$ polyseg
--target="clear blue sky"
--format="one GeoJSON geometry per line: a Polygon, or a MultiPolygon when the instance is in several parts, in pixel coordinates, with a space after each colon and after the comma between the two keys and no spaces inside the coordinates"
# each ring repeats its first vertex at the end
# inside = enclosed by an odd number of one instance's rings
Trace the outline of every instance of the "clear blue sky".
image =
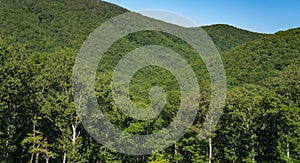
{"type": "Polygon", "coordinates": [[[188,18],[200,26],[202,25],[219,24],[229,24],[234,26],[252,31],[266,33],[274,33],[281,30],[285,30],[291,28],[300,27],[300,0],[105,0],[108,2],[113,3],[133,11],[137,11],[147,9],[157,9],[171,11],[188,18]]]}

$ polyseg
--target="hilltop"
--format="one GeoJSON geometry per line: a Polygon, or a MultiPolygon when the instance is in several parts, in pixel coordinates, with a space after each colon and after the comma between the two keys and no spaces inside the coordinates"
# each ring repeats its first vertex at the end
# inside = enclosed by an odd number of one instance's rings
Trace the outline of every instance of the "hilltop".
{"type": "Polygon", "coordinates": [[[277,73],[283,70],[287,67],[293,65],[299,65],[300,57],[300,28],[296,28],[285,31],[283,31],[257,39],[235,47],[226,51],[221,54],[227,71],[227,75],[229,84],[234,86],[249,83],[263,84],[268,78],[273,76],[277,73]]]}
{"type": "Polygon", "coordinates": [[[123,8],[106,2],[95,0],[81,1],[83,0],[67,0],[63,1],[59,0],[48,1],[44,0],[41,1],[37,0],[1,0],[1,6],[0,11],[1,15],[0,20],[0,37],[13,36],[18,41],[26,43],[28,47],[36,51],[45,52],[55,51],[59,47],[66,47],[78,49],[91,32],[105,21],[112,17],[128,11],[123,8]]]}
{"type": "Polygon", "coordinates": [[[266,35],[267,34],[253,32],[237,28],[230,25],[222,24],[217,24],[208,26],[203,26],[200,28],[204,29],[214,42],[221,52],[232,48],[236,46],[244,43],[250,41],[260,38],[266,35]]]}
{"type": "MultiPolygon", "coordinates": [[[[2,37],[9,36],[13,36],[18,41],[27,43],[29,47],[34,50],[43,52],[48,51],[53,51],[58,47],[66,47],[78,49],[91,32],[105,21],[112,17],[128,11],[128,10],[106,2],[100,1],[95,1],[67,0],[65,1],[55,0],[50,3],[46,1],[38,1],[34,0],[18,1],[2,0],[1,3],[0,13],[3,13],[0,19],[0,34],[2,37]]],[[[228,25],[221,25],[204,26],[202,27],[212,39],[220,50],[223,51],[229,49],[245,42],[250,41],[263,36],[263,34],[251,32],[233,27],[228,25]]]]}

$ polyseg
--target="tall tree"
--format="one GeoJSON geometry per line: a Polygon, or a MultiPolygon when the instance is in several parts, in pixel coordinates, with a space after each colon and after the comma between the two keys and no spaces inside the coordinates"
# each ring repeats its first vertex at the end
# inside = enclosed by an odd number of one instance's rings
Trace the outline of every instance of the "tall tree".
{"type": "Polygon", "coordinates": [[[0,132],[0,160],[4,160],[5,162],[9,162],[15,160],[21,160],[22,154],[20,143],[23,138],[27,135],[27,131],[30,131],[31,115],[32,110],[27,109],[32,106],[30,99],[31,98],[30,89],[32,73],[30,68],[30,64],[29,57],[31,53],[24,44],[17,43],[13,38],[9,37],[4,39],[0,38],[0,125],[1,123],[0,132]]]}

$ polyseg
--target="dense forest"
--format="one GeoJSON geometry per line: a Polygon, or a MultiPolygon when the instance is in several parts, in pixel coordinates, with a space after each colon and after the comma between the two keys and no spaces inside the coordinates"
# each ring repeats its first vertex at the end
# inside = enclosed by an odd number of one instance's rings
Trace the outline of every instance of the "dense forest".
{"type": "Polygon", "coordinates": [[[199,83],[201,98],[196,119],[186,134],[175,144],[161,151],[154,151],[148,155],[128,155],[119,153],[100,144],[89,135],[83,126],[75,110],[72,93],[72,74],[76,56],[80,48],[91,32],[105,21],[128,10],[109,3],[96,0],[0,0],[0,137],[0,162],[145,162],[156,163],[179,162],[300,162],[300,28],[292,29],[271,34],[256,33],[221,24],[201,27],[211,38],[217,47],[222,58],[226,73],[228,90],[223,114],[215,130],[205,139],[199,139],[199,132],[210,102],[210,78],[204,63],[201,59],[195,57],[195,52],[187,43],[172,35],[157,31],[143,31],[130,34],[114,43],[107,51],[99,65],[96,75],[96,96],[101,107],[112,123],[124,132],[136,134],[147,134],[157,132],[169,124],[176,115],[180,101],[180,89],[175,77],[169,72],[159,67],[152,66],[146,67],[137,72],[131,81],[130,94],[132,101],[141,108],[148,107],[150,103],[148,93],[152,87],[159,85],[163,87],[167,95],[165,109],[154,119],[140,121],[123,115],[114,104],[110,87],[112,71],[120,59],[128,52],[142,46],[155,44],[168,47],[182,55],[195,71],[199,83]]]}

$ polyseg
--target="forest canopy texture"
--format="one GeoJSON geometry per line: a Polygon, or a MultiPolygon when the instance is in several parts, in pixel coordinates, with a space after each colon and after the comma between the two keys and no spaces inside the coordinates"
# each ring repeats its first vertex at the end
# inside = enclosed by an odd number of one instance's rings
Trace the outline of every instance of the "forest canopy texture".
{"type": "Polygon", "coordinates": [[[271,34],[256,33],[244,30],[228,25],[221,24],[199,27],[194,29],[202,28],[210,36],[220,53],[225,67],[227,82],[227,96],[223,114],[215,130],[204,140],[199,139],[198,135],[210,103],[210,81],[208,72],[202,60],[193,58],[194,51],[187,43],[172,35],[156,31],[144,31],[131,34],[117,41],[106,53],[103,58],[104,64],[100,65],[96,74],[96,97],[103,111],[113,124],[123,131],[134,134],[148,134],[157,132],[171,123],[177,112],[180,104],[180,89],[175,77],[169,72],[159,67],[151,66],[139,70],[132,79],[130,86],[130,97],[136,106],[143,108],[148,107],[150,103],[148,94],[152,87],[159,86],[163,87],[167,95],[166,105],[160,115],[154,119],[143,121],[133,119],[122,114],[114,104],[110,86],[112,70],[125,53],[142,46],[154,44],[169,47],[185,57],[188,62],[195,71],[199,84],[201,97],[197,117],[187,133],[175,144],[161,151],[155,151],[151,154],[134,156],[118,153],[100,144],[91,137],[84,128],[75,110],[72,93],[72,74],[76,56],[81,46],[91,32],[105,21],[128,10],[109,3],[96,0],[0,0],[0,162],[149,162],[153,163],[176,162],[300,162],[300,28],[292,29],[271,34]]]}

